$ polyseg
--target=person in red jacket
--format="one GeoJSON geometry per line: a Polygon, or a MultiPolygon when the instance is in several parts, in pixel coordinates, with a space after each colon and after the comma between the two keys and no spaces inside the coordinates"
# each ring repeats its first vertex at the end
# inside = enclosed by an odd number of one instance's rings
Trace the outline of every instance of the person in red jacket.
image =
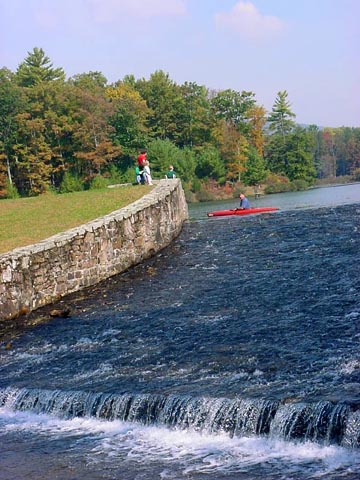
{"type": "Polygon", "coordinates": [[[140,154],[137,159],[139,167],[143,167],[144,166],[147,159],[147,154],[146,150],[142,150],[140,154]]]}

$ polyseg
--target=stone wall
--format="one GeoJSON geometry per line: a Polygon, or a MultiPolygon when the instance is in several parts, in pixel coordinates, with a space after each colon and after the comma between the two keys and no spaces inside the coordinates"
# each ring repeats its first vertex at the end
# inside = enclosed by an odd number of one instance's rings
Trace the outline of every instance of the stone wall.
{"type": "Polygon", "coordinates": [[[96,220],[54,236],[31,246],[19,248],[0,256],[0,318],[4,320],[16,317],[22,312],[27,312],[55,301],[69,293],[80,290],[121,272],[151,256],[168,245],[180,233],[183,223],[188,217],[188,211],[184,193],[179,179],[160,180],[152,192],[128,206],[96,220]]]}

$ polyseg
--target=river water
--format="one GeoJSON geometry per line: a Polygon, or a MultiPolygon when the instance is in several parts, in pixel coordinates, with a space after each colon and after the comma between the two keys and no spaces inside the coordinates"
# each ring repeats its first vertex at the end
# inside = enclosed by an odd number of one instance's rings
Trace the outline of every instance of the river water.
{"type": "MultiPolygon", "coordinates": [[[[252,206],[279,206],[279,212],[245,217],[207,218],[206,211],[236,207],[236,201],[190,205],[190,218],[179,237],[171,246],[149,261],[80,294],[68,296],[57,307],[71,306],[72,317],[53,319],[23,330],[11,343],[4,340],[0,345],[0,480],[194,479],[209,480],[341,479],[356,480],[360,475],[360,184],[266,196],[252,201],[252,206]]],[[[49,307],[31,315],[48,320],[49,307]]]]}

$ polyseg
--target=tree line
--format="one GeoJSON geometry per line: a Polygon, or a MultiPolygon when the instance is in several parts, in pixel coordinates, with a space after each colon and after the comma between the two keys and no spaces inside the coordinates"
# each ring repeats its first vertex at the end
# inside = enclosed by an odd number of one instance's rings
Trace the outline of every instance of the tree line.
{"type": "Polygon", "coordinates": [[[52,189],[63,192],[92,188],[110,183],[133,182],[135,161],[140,149],[147,149],[154,177],[163,177],[170,162],[189,191],[201,188],[201,184],[212,181],[219,185],[240,183],[248,186],[266,182],[274,190],[296,185],[300,188],[313,183],[315,179],[349,175],[360,178],[360,128],[321,128],[315,125],[304,127],[297,124],[286,91],[279,91],[269,114],[256,100],[254,92],[228,89],[215,91],[194,82],[177,83],[161,70],[156,71],[147,79],[126,75],[123,79],[110,84],[101,72],[82,73],[67,79],[63,68],[55,68],[42,48],[34,48],[14,72],[4,67],[0,71],[0,197],[12,198],[18,195],[27,196],[40,194],[52,189]]]}

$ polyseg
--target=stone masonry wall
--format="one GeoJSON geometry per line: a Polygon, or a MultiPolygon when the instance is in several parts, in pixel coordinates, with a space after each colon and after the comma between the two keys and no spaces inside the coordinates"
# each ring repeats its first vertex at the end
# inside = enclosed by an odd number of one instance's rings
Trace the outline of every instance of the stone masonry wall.
{"type": "Polygon", "coordinates": [[[55,301],[69,293],[80,290],[121,272],[151,256],[168,245],[180,233],[183,223],[188,217],[188,211],[184,193],[179,179],[160,180],[152,192],[128,206],[96,220],[54,236],[31,246],[19,248],[0,256],[0,319],[9,319],[18,316],[20,312],[30,311],[55,301]]]}

